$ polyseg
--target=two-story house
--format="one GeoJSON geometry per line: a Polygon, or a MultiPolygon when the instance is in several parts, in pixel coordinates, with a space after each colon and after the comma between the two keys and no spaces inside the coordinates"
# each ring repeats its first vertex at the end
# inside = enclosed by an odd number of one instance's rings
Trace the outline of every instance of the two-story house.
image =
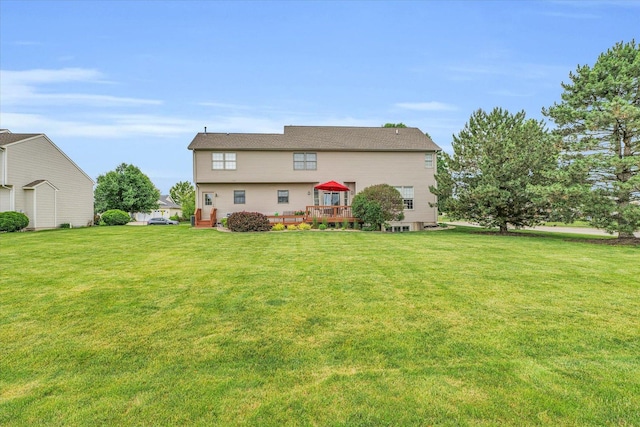
{"type": "Polygon", "coordinates": [[[0,211],[17,211],[26,214],[29,219],[28,229],[41,229],[56,228],[63,224],[68,224],[73,227],[92,225],[93,219],[93,180],[82,170],[44,134],[33,134],[13,133],[3,129],[0,133],[0,211]]]}
{"type": "Polygon", "coordinates": [[[365,188],[377,184],[388,184],[397,188],[403,196],[405,205],[405,220],[392,223],[392,229],[398,231],[420,230],[426,226],[437,224],[437,208],[429,205],[437,200],[428,187],[435,184],[436,152],[441,149],[427,136],[417,128],[349,127],[319,126],[285,126],[283,134],[198,133],[188,147],[193,153],[193,177],[196,189],[196,209],[205,221],[215,207],[218,219],[236,211],[252,211],[270,215],[307,211],[308,206],[350,206],[353,196],[365,188]],[[344,184],[350,191],[335,192],[318,190],[314,186],[332,180],[344,184]]]}

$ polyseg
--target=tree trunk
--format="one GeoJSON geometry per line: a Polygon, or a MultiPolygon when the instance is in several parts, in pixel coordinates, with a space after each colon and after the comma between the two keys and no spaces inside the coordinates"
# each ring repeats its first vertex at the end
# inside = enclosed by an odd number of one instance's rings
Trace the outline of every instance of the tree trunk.
{"type": "Polygon", "coordinates": [[[500,229],[499,233],[502,234],[507,234],[508,232],[507,226],[506,224],[502,224],[498,227],[500,227],[500,229]]]}

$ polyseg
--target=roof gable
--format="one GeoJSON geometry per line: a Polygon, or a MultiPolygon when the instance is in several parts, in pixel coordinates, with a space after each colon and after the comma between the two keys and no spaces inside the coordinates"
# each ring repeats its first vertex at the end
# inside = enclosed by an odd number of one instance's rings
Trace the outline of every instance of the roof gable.
{"type": "Polygon", "coordinates": [[[430,138],[417,128],[350,127],[324,126],[284,126],[284,134],[216,133],[198,133],[194,138],[188,148],[192,150],[265,150],[279,151],[302,150],[333,151],[439,151],[440,149],[430,138]]]}
{"type": "Polygon", "coordinates": [[[94,184],[94,180],[88,175],[70,158],[52,141],[44,134],[30,134],[12,133],[10,131],[6,132],[0,132],[0,146],[5,148],[9,147],[14,144],[22,143],[38,137],[42,137],[50,144],[68,161],[82,174],[89,180],[94,184]]]}

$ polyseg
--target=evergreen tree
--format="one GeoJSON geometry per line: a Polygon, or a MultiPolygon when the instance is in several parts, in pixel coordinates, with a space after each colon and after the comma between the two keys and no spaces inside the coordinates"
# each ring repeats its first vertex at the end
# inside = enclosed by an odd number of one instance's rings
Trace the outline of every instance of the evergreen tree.
{"type": "Polygon", "coordinates": [[[640,164],[640,46],[633,41],[625,44],[619,43],[600,55],[593,67],[587,65],[579,66],[575,73],[569,73],[570,83],[563,83],[562,101],[542,111],[557,124],[557,132],[562,138],[562,185],[558,185],[554,194],[556,200],[565,202],[562,213],[569,220],[582,215],[596,226],[612,233],[617,232],[620,238],[633,237],[633,232],[640,229],[640,164]]]}
{"type": "Polygon", "coordinates": [[[441,211],[446,212],[451,219],[467,220],[488,227],[498,227],[501,233],[506,233],[509,225],[517,227],[537,225],[548,218],[550,206],[542,191],[551,181],[556,165],[556,149],[542,122],[526,119],[523,111],[514,115],[496,107],[490,114],[480,109],[474,112],[462,131],[453,137],[454,156],[443,153],[447,170],[436,175],[437,186],[429,189],[439,197],[437,205],[441,211]]]}

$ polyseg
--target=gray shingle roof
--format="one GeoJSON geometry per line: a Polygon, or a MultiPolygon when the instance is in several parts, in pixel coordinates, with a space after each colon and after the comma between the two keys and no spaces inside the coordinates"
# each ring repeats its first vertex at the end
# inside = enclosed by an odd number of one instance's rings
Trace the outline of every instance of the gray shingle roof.
{"type": "Polygon", "coordinates": [[[342,151],[437,151],[441,149],[418,128],[349,127],[321,126],[284,126],[284,134],[214,133],[198,133],[189,145],[189,150],[266,150],[270,151],[293,150],[342,151]]]}
{"type": "Polygon", "coordinates": [[[26,139],[41,135],[43,134],[28,134],[16,133],[4,132],[0,134],[0,146],[6,145],[26,139]]]}

